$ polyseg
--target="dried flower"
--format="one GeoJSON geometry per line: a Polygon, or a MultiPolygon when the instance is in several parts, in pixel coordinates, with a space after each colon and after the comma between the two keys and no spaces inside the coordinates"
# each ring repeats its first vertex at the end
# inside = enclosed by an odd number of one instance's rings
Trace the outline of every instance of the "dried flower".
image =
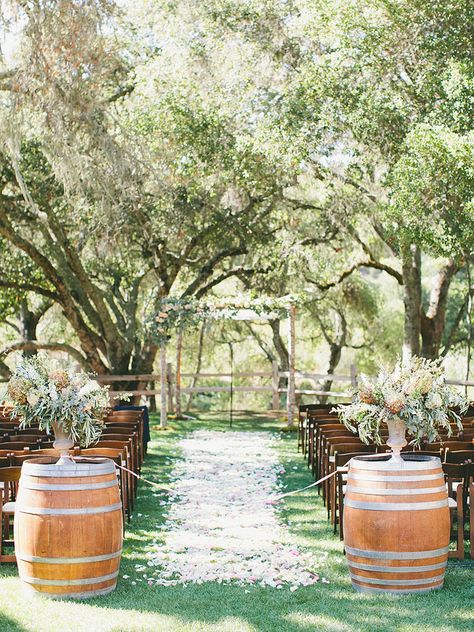
{"type": "Polygon", "coordinates": [[[427,394],[430,390],[433,384],[433,376],[427,371],[423,371],[416,379],[416,388],[422,395],[427,394]]]}
{"type": "Polygon", "coordinates": [[[69,375],[65,370],[57,369],[49,373],[49,378],[52,383],[56,386],[57,391],[61,391],[68,387],[70,383],[69,375]]]}
{"type": "Polygon", "coordinates": [[[406,401],[404,395],[401,393],[397,393],[393,391],[385,395],[385,407],[389,410],[394,414],[398,414],[402,410],[404,406],[406,401]]]}
{"type": "Polygon", "coordinates": [[[425,404],[428,409],[433,410],[442,407],[443,403],[443,402],[442,398],[440,394],[436,392],[433,392],[428,396],[426,401],[425,404]]]}
{"type": "Polygon", "coordinates": [[[7,392],[9,396],[13,402],[23,405],[27,403],[28,383],[26,380],[19,378],[12,377],[9,382],[7,388],[7,392]]]}
{"type": "Polygon", "coordinates": [[[366,385],[365,385],[360,389],[359,393],[359,397],[362,402],[369,404],[375,404],[376,400],[375,395],[373,390],[370,386],[366,385]]]}

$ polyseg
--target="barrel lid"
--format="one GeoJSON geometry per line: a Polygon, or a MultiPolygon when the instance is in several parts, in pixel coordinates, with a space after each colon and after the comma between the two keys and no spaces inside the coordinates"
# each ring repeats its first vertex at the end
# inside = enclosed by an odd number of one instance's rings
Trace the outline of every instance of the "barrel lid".
{"type": "Polygon", "coordinates": [[[415,470],[419,470],[436,469],[441,467],[441,462],[440,458],[426,455],[416,455],[416,453],[401,453],[401,460],[393,460],[390,454],[382,454],[375,456],[359,456],[351,458],[351,466],[357,469],[368,470],[415,470]]]}
{"type": "Polygon", "coordinates": [[[80,477],[95,476],[105,474],[115,473],[115,463],[110,459],[105,458],[89,459],[81,458],[81,461],[71,461],[70,463],[58,465],[57,463],[58,459],[53,459],[45,457],[27,460],[23,463],[22,470],[22,474],[34,476],[47,477],[80,477]]]}

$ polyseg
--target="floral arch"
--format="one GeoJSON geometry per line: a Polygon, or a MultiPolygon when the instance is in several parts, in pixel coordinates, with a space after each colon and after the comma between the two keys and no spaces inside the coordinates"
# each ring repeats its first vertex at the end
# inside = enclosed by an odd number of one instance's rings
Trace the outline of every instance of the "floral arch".
{"type": "MultiPolygon", "coordinates": [[[[295,406],[295,328],[296,308],[302,301],[301,297],[294,295],[289,295],[282,297],[274,297],[262,296],[255,298],[240,295],[229,297],[214,297],[199,299],[184,297],[179,298],[167,297],[155,302],[156,310],[148,316],[145,325],[154,340],[160,347],[161,410],[160,421],[161,426],[166,425],[167,419],[166,379],[167,343],[173,333],[181,334],[187,329],[195,326],[204,319],[257,320],[265,320],[273,318],[289,318],[290,322],[288,341],[289,367],[289,372],[287,396],[287,421],[289,426],[293,421],[295,406]]],[[[177,375],[180,375],[180,366],[177,366],[177,375]]]]}

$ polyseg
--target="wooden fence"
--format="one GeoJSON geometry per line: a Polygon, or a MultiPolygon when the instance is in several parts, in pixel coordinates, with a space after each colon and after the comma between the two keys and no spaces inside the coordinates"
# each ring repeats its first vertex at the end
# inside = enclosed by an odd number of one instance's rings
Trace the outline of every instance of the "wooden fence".
{"type": "MultiPolygon", "coordinates": [[[[165,403],[167,411],[182,409],[180,400],[182,394],[209,393],[220,393],[224,392],[233,393],[243,392],[254,393],[272,393],[272,408],[276,410],[280,409],[280,395],[284,392],[288,396],[289,388],[280,388],[281,378],[285,378],[289,386],[291,382],[291,376],[289,371],[279,371],[277,363],[273,362],[271,371],[238,372],[230,373],[207,372],[193,373],[181,373],[177,380],[171,364],[166,363],[166,376],[162,382],[160,374],[101,375],[96,378],[101,383],[111,385],[110,393],[112,397],[127,393],[132,396],[153,397],[159,396],[161,401],[161,411],[165,403]],[[202,385],[191,387],[181,387],[181,379],[188,379],[192,382],[196,379],[215,379],[229,381],[227,385],[202,385]],[[112,385],[116,382],[133,382],[144,385],[143,387],[129,390],[115,390],[112,385]],[[253,383],[244,385],[235,385],[233,380],[240,380],[250,378],[253,383]],[[267,383],[255,384],[255,378],[267,383]]],[[[323,374],[319,373],[295,371],[294,376],[295,383],[294,394],[301,395],[347,399],[351,397],[353,389],[357,387],[358,381],[358,373],[356,365],[351,365],[349,375],[337,374],[323,374]],[[348,386],[342,391],[329,391],[321,390],[320,384],[328,379],[338,383],[344,383],[348,386]],[[304,380],[315,382],[315,388],[298,388],[297,383],[304,380]]],[[[446,380],[450,384],[474,388],[474,381],[458,380],[446,380]]]]}
{"type": "MultiPolygon", "coordinates": [[[[228,381],[239,380],[243,378],[257,378],[269,380],[269,384],[259,385],[252,384],[246,385],[236,385],[232,384],[216,386],[210,385],[203,385],[192,387],[180,387],[181,394],[199,393],[230,392],[231,388],[235,392],[263,392],[272,393],[272,401],[276,410],[279,406],[279,397],[281,393],[286,393],[288,389],[279,387],[281,378],[289,379],[290,375],[289,371],[279,371],[277,363],[273,363],[272,371],[239,372],[229,373],[206,372],[196,373],[181,373],[181,378],[200,379],[207,379],[211,378],[228,381]]],[[[119,395],[126,392],[130,395],[150,397],[161,394],[161,388],[155,386],[161,382],[161,374],[130,374],[128,375],[100,375],[96,377],[100,383],[111,384],[111,395],[119,395]],[[133,382],[152,385],[151,387],[128,390],[113,390],[113,382],[133,382]]],[[[346,382],[353,388],[357,386],[357,371],[353,365],[350,375],[324,374],[295,371],[295,380],[325,381],[330,379],[335,382],[346,382]]],[[[325,391],[318,389],[302,389],[295,387],[295,395],[329,396],[334,397],[347,398],[351,396],[351,392],[325,391]]],[[[176,398],[176,376],[172,369],[172,365],[168,363],[166,375],[166,388],[168,398],[176,398]]]]}

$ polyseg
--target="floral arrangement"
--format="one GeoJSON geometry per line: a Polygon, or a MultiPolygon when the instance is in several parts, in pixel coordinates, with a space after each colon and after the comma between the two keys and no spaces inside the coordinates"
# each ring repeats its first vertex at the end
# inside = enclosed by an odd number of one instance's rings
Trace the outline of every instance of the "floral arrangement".
{"type": "Polygon", "coordinates": [[[34,422],[38,422],[40,428],[50,432],[54,424],[60,427],[71,439],[86,447],[99,439],[103,423],[104,412],[109,405],[108,387],[102,387],[82,371],[78,373],[69,368],[65,369],[59,368],[45,353],[30,357],[23,357],[8,383],[6,400],[13,405],[12,417],[20,419],[20,427],[28,427],[34,422]]]}
{"type": "Polygon", "coordinates": [[[422,439],[431,442],[439,440],[439,429],[446,429],[451,436],[451,421],[455,421],[458,427],[462,431],[461,416],[467,409],[469,403],[458,391],[446,384],[444,370],[439,361],[432,361],[421,358],[414,357],[406,364],[399,361],[392,372],[382,370],[373,382],[363,375],[361,385],[351,404],[335,407],[342,422],[354,432],[358,431],[360,438],[367,443],[371,440],[378,444],[382,443],[380,432],[381,424],[396,418],[400,419],[405,423],[408,433],[412,438],[411,444],[419,446],[422,439]]]}

